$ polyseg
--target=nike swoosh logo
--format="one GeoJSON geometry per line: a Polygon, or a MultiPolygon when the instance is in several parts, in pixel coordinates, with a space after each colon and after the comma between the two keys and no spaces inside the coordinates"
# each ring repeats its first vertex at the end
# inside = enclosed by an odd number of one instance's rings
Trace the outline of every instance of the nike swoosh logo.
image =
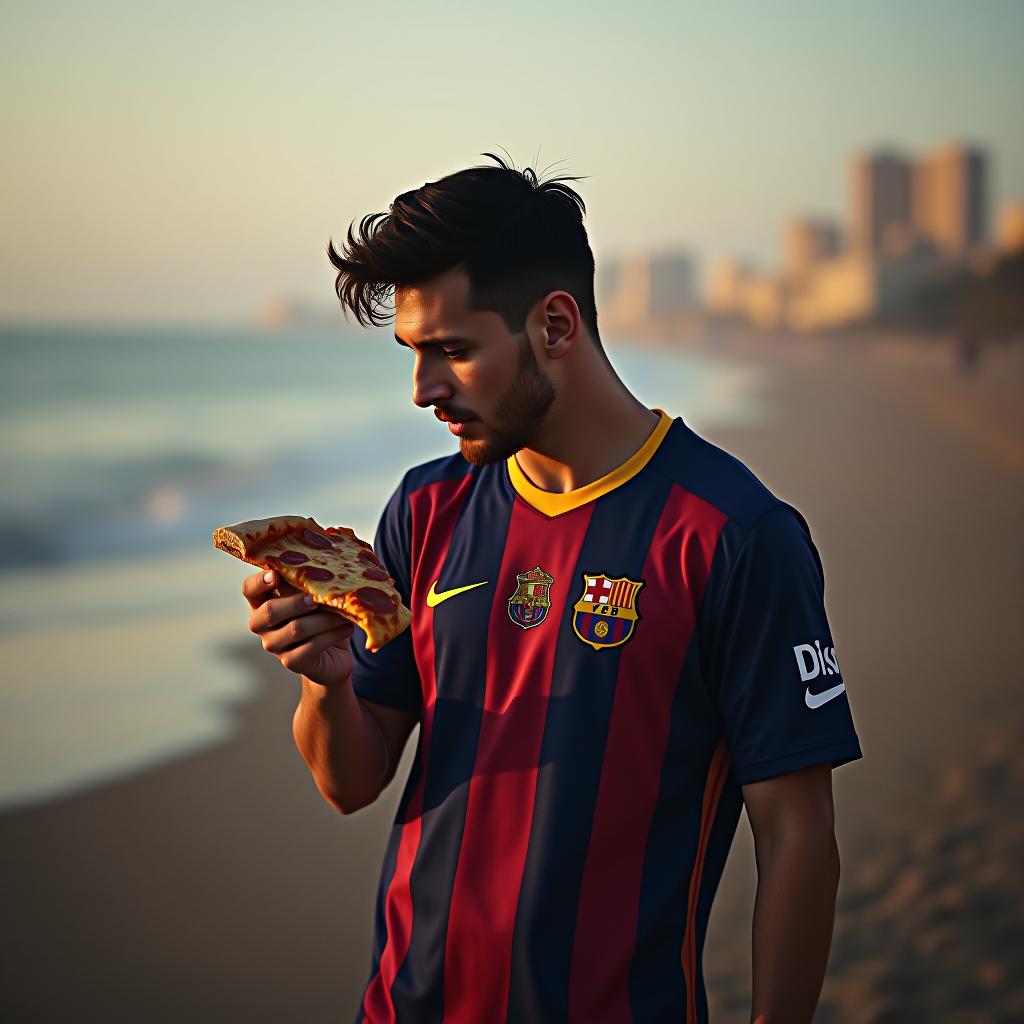
{"type": "Polygon", "coordinates": [[[821,706],[841,694],[845,689],[845,683],[840,683],[833,687],[819,693],[814,694],[807,688],[805,692],[805,702],[808,708],[815,709],[821,706]]]}
{"type": "Polygon", "coordinates": [[[484,581],[438,593],[435,590],[437,581],[435,580],[431,585],[430,589],[426,597],[426,602],[428,607],[433,608],[450,598],[485,584],[490,581],[484,581]]]}

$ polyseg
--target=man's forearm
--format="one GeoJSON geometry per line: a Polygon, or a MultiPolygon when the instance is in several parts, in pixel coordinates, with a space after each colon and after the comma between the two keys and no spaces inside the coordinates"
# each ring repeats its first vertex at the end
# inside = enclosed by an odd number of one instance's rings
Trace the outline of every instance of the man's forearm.
{"type": "Polygon", "coordinates": [[[832,832],[820,836],[795,834],[779,836],[768,848],[757,850],[758,880],[753,922],[753,998],[751,1019],[754,1024],[810,1024],[822,986],[832,938],[839,873],[839,855],[832,832]]]}
{"type": "Polygon", "coordinates": [[[388,756],[386,744],[380,728],[360,704],[349,681],[328,687],[313,682],[301,675],[302,695],[293,719],[293,735],[297,746],[324,798],[343,813],[350,813],[372,803],[382,791],[388,773],[388,756]]]}

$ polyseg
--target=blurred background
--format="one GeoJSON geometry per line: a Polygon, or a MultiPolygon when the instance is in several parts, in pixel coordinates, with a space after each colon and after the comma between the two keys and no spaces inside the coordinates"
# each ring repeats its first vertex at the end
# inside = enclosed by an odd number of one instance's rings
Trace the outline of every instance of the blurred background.
{"type": "MultiPolygon", "coordinates": [[[[322,802],[291,740],[298,684],[248,631],[242,565],[211,547],[213,528],[253,517],[301,513],[371,538],[382,506],[407,467],[456,449],[450,434],[410,402],[412,364],[385,331],[363,331],[341,317],[324,248],[364,214],[385,210],[397,194],[501,151],[541,172],[583,175],[604,342],[619,373],[643,402],[666,409],[738,456],[808,518],[825,565],[829,614],[865,756],[833,776],[843,873],[831,959],[815,1022],[1024,1020],[1024,915],[1022,909],[1024,750],[1017,641],[1023,609],[1024,259],[1023,4],[926,3],[523,3],[512,6],[310,3],[275,12],[253,4],[5,3],[0,9],[0,116],[5,143],[0,244],[0,839],[5,950],[0,962],[0,1014],[5,1020],[322,1021],[353,1018],[368,973],[376,878],[401,780],[370,809],[342,818],[322,802]]],[[[746,1022],[750,1009],[750,925],[755,877],[750,829],[741,819],[703,951],[712,1021],[746,1022]]]]}

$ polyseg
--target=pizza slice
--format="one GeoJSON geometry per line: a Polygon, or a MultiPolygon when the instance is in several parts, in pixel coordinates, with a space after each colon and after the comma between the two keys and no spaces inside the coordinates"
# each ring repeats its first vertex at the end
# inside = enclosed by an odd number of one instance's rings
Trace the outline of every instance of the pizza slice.
{"type": "Polygon", "coordinates": [[[213,545],[246,562],[278,572],[285,580],[311,596],[316,603],[331,607],[361,627],[366,633],[366,648],[374,653],[406,629],[412,621],[411,611],[403,604],[393,580],[368,544],[347,527],[321,527],[314,519],[301,516],[276,516],[218,528],[213,535],[213,545]]]}

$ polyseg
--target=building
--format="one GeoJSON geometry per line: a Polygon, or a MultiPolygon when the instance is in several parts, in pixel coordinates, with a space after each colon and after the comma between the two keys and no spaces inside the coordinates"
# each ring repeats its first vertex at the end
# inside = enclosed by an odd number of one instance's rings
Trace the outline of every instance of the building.
{"type": "MultiPolygon", "coordinates": [[[[799,330],[827,329],[898,312],[909,305],[928,301],[928,294],[970,274],[989,274],[998,263],[997,253],[988,246],[988,156],[982,149],[954,142],[936,148],[915,159],[893,148],[864,152],[852,159],[848,242],[835,223],[825,218],[801,217],[788,222],[783,236],[782,273],[756,273],[737,261],[720,261],[709,273],[705,296],[708,309],[715,314],[741,317],[766,329],[782,325],[799,330]]],[[[1002,252],[1024,252],[1024,202],[1015,202],[1000,211],[997,239],[1002,252]]]]}
{"type": "Polygon", "coordinates": [[[783,244],[783,270],[788,277],[798,280],[806,275],[814,265],[838,255],[841,243],[840,227],[833,221],[819,218],[801,217],[792,220],[785,226],[783,244]]]}
{"type": "Polygon", "coordinates": [[[884,252],[886,239],[896,233],[902,234],[912,225],[912,207],[913,164],[902,153],[886,150],[857,155],[853,160],[851,174],[851,218],[849,229],[852,250],[864,256],[878,255],[884,252]]]}
{"type": "Polygon", "coordinates": [[[1000,251],[1005,254],[1010,254],[1024,252],[1024,201],[1004,203],[999,209],[997,225],[997,244],[1000,251]]]}
{"type": "Polygon", "coordinates": [[[811,330],[838,327],[896,309],[925,289],[950,278],[957,272],[955,264],[942,260],[933,244],[919,239],[915,245],[900,252],[898,256],[876,258],[863,253],[851,252],[817,265],[790,297],[786,309],[786,322],[796,330],[811,330]]]}
{"type": "Polygon", "coordinates": [[[965,258],[975,249],[985,243],[988,237],[988,157],[982,150],[957,143],[949,143],[923,155],[915,165],[913,189],[913,225],[919,235],[932,241],[942,253],[955,258],[965,258]]]}
{"type": "Polygon", "coordinates": [[[272,332],[296,329],[335,329],[346,322],[341,309],[293,295],[278,294],[268,298],[256,313],[254,324],[260,330],[272,332]]]}
{"type": "Polygon", "coordinates": [[[621,268],[620,264],[617,260],[600,257],[596,259],[595,274],[595,295],[600,307],[613,299],[618,287],[621,268]]]}
{"type": "Polygon", "coordinates": [[[712,264],[707,275],[704,298],[707,309],[719,316],[735,315],[741,313],[741,298],[745,282],[753,273],[752,268],[744,261],[733,259],[722,259],[712,264]]]}
{"type": "Polygon", "coordinates": [[[648,260],[648,311],[651,316],[669,315],[688,310],[692,307],[694,299],[694,265],[690,256],[679,252],[651,256],[648,260]]]}
{"type": "Polygon", "coordinates": [[[780,275],[767,273],[756,273],[747,277],[742,284],[739,301],[740,310],[750,323],[762,329],[773,329],[783,325],[787,316],[790,288],[787,280],[780,275]]]}
{"type": "Polygon", "coordinates": [[[850,252],[834,259],[820,263],[803,281],[792,297],[787,309],[787,323],[796,330],[810,330],[832,327],[862,318],[873,311],[876,294],[874,275],[875,261],[868,255],[857,252],[850,252]]]}
{"type": "Polygon", "coordinates": [[[694,301],[694,264],[690,256],[681,252],[669,252],[658,254],[638,254],[622,260],[616,271],[606,270],[604,281],[614,280],[614,287],[608,296],[606,305],[602,312],[602,320],[611,327],[632,328],[643,326],[692,310],[694,301]]]}

